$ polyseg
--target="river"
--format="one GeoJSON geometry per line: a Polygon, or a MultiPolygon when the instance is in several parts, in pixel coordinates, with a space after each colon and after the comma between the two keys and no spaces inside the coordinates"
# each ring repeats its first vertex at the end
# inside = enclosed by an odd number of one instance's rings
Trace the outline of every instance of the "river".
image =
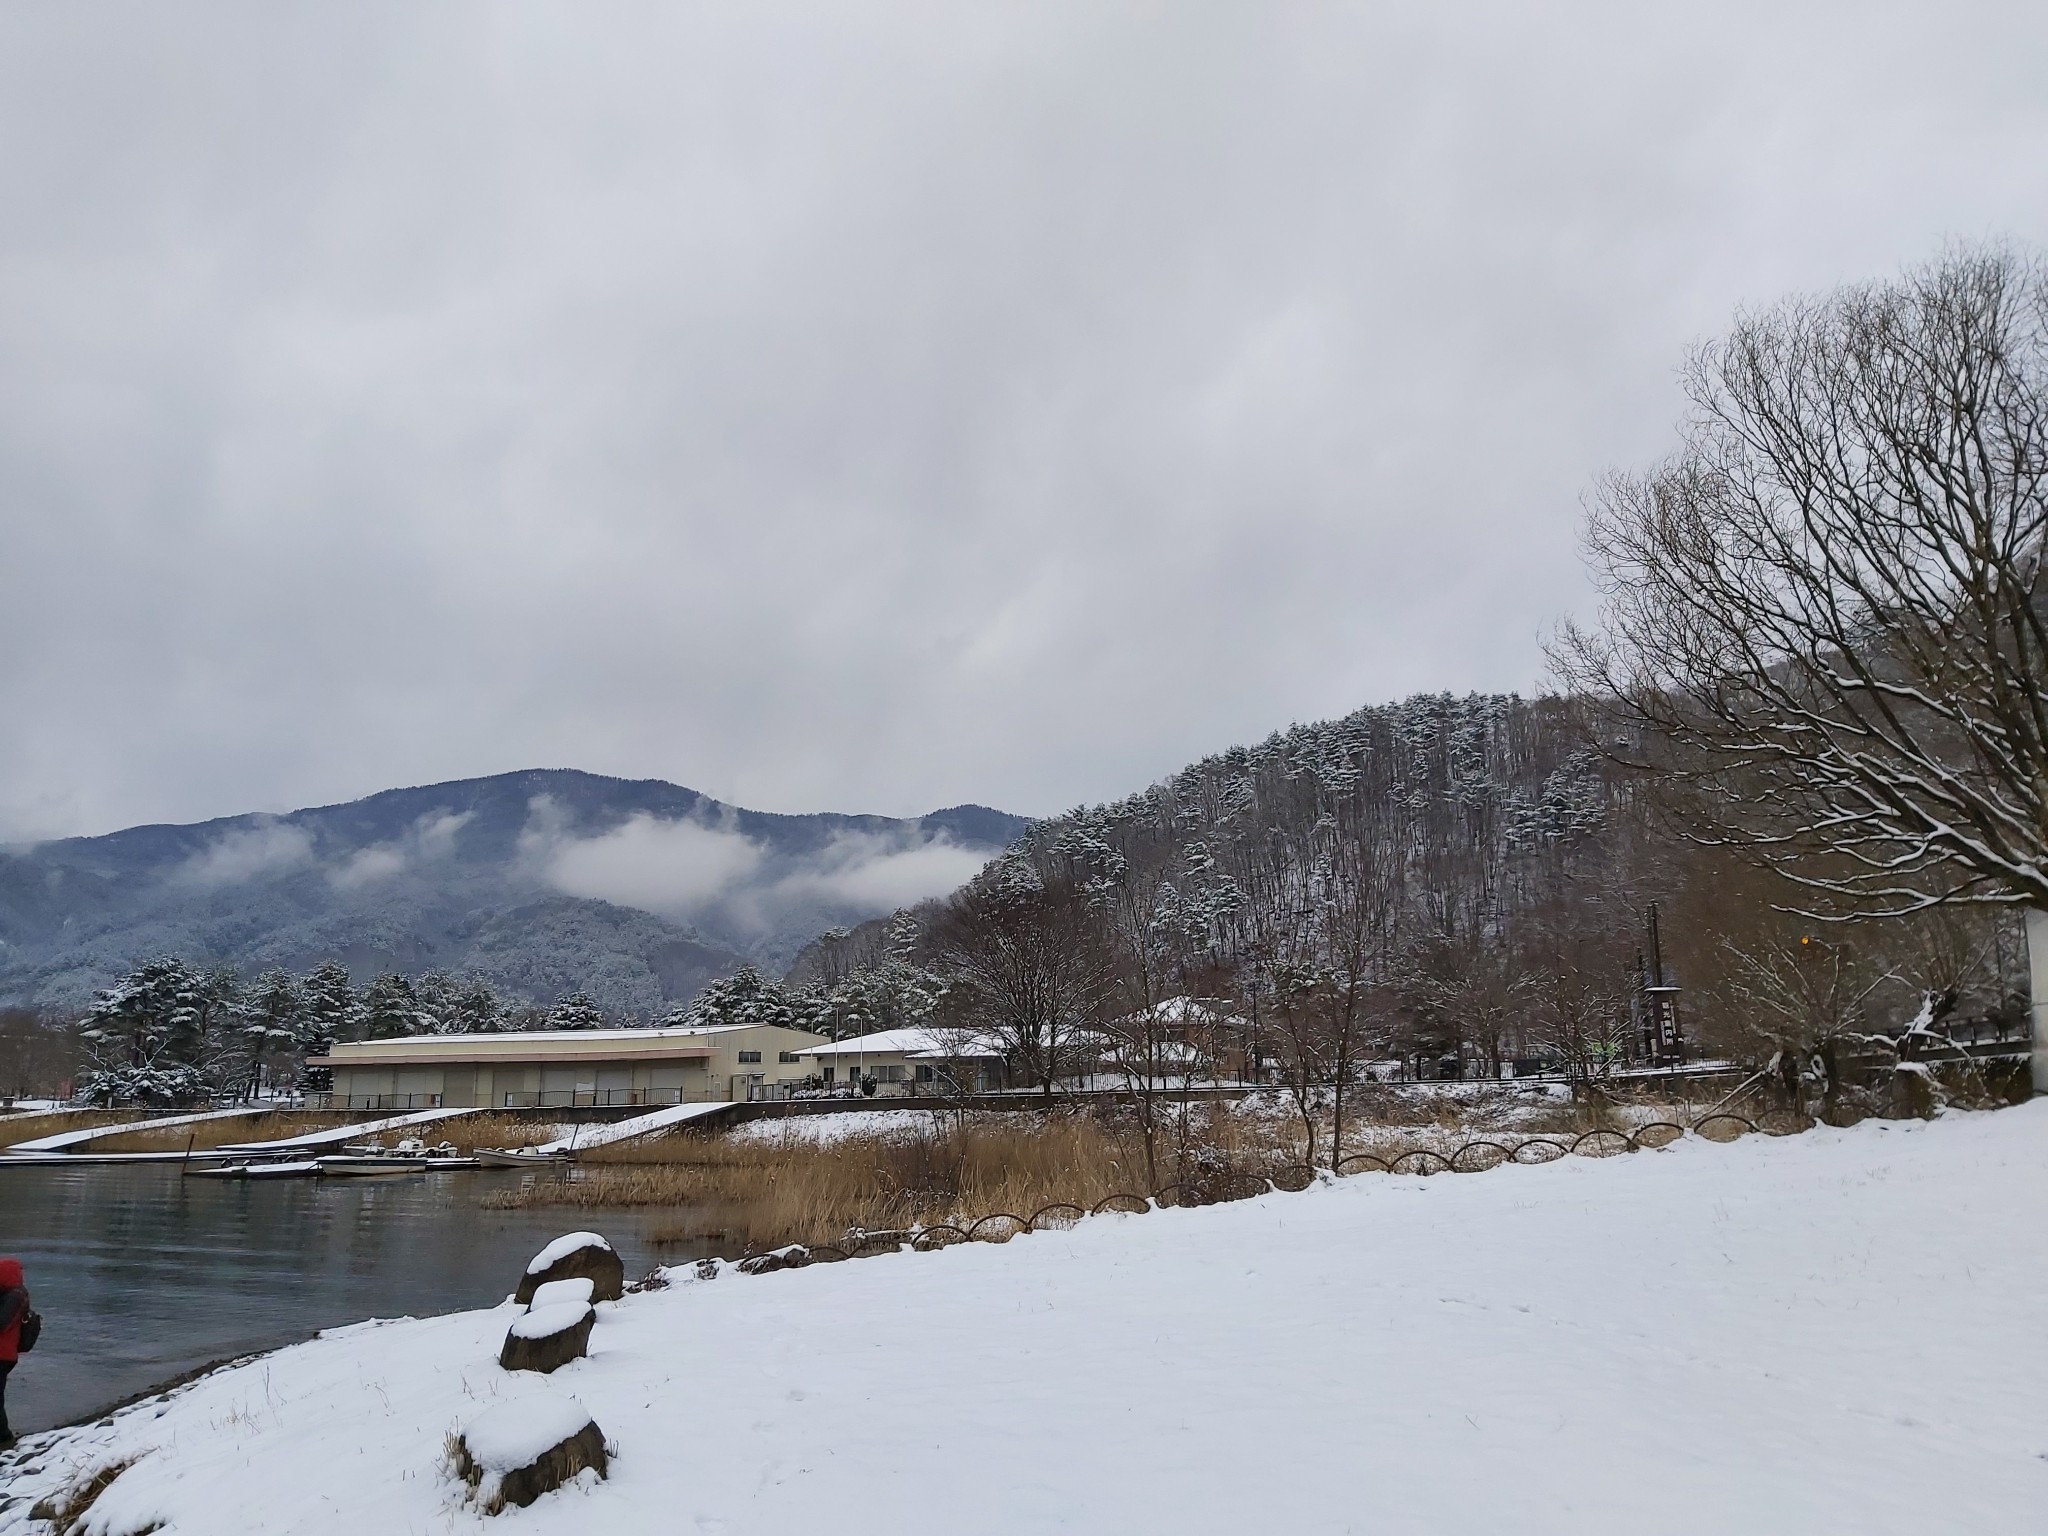
{"type": "Polygon", "coordinates": [[[17,1433],[73,1422],[203,1364],[305,1338],[319,1329],[374,1317],[417,1316],[493,1305],[511,1291],[530,1256],[554,1236],[588,1227],[602,1231],[620,1251],[630,1278],[698,1251],[649,1245],[637,1213],[554,1209],[482,1210],[478,1201],[487,1185],[560,1175],[477,1171],[385,1179],[235,1181],[183,1178],[176,1164],[58,1166],[0,1167],[0,1253],[20,1257],[44,1329],[38,1346],[15,1370],[7,1388],[9,1416],[17,1433]]]}

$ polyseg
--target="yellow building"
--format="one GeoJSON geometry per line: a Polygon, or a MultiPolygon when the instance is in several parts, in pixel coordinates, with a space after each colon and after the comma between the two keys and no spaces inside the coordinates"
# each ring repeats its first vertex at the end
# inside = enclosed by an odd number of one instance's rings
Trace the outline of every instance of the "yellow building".
{"type": "Polygon", "coordinates": [[[396,1110],[454,1107],[521,1108],[667,1104],[781,1098],[818,1069],[799,1052],[828,1042],[818,1034],[773,1026],[731,1025],[424,1036],[336,1044],[326,1056],[309,1058],[307,1066],[332,1070],[332,1090],[318,1097],[334,1108],[396,1110]]]}

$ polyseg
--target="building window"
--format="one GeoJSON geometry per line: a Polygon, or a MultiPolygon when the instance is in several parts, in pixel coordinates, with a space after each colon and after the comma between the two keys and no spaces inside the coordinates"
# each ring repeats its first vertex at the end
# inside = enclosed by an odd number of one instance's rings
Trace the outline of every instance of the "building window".
{"type": "Polygon", "coordinates": [[[791,1065],[799,1064],[799,1058],[796,1052],[786,1050],[779,1053],[779,1063],[791,1065]]]}
{"type": "Polygon", "coordinates": [[[743,1050],[738,1053],[738,1061],[742,1064],[759,1064],[762,1059],[762,1053],[757,1050],[743,1050]]]}

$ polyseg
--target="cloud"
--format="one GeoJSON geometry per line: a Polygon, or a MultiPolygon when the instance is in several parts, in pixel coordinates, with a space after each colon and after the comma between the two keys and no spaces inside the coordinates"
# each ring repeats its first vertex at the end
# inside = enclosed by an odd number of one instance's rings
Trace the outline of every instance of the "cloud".
{"type": "Polygon", "coordinates": [[[311,835],[301,828],[281,822],[267,822],[225,833],[180,866],[171,877],[181,883],[207,887],[229,885],[288,873],[312,863],[314,855],[311,835]]]}
{"type": "Polygon", "coordinates": [[[904,834],[843,833],[796,862],[775,857],[724,819],[664,818],[642,813],[595,837],[576,835],[551,797],[535,797],[520,839],[520,857],[543,883],[566,894],[612,902],[687,919],[717,904],[721,923],[744,931],[769,929],[792,906],[880,913],[952,891],[979,870],[987,857],[942,837],[926,841],[904,834]]]}
{"type": "Polygon", "coordinates": [[[975,875],[988,860],[988,853],[965,848],[943,838],[907,847],[891,838],[851,834],[836,839],[818,861],[818,866],[783,877],[773,888],[774,898],[806,898],[866,910],[889,911],[952,892],[975,875]]]}
{"type": "Polygon", "coordinates": [[[608,901],[672,916],[686,916],[714,901],[726,899],[749,884],[763,863],[763,849],[737,831],[686,819],[663,819],[640,813],[607,833],[585,839],[565,836],[550,821],[548,810],[543,807],[522,836],[522,852],[537,862],[547,883],[566,894],[608,901]]]}
{"type": "MultiPolygon", "coordinates": [[[[1604,467],[1648,461],[1670,446],[1681,354],[1745,303],[1893,272],[1958,233],[2048,243],[2048,7],[2031,0],[1774,3],[1172,6],[1025,1],[539,6],[10,6],[0,30],[0,839],[335,802],[383,788],[549,764],[675,781],[760,810],[917,812],[969,800],[1030,814],[1123,794],[1228,743],[1417,689],[1530,687],[1544,627],[1590,597],[1574,544],[1583,490],[1604,467]]],[[[639,832],[590,857],[638,869],[639,832]]]]}
{"type": "Polygon", "coordinates": [[[386,844],[359,850],[329,874],[329,881],[339,889],[351,890],[390,879],[406,870],[408,858],[402,849],[386,844]]]}
{"type": "Polygon", "coordinates": [[[454,837],[471,818],[473,812],[447,812],[422,816],[399,838],[359,850],[329,873],[329,880],[337,889],[351,890],[392,879],[412,868],[446,859],[453,851],[454,837]]]}

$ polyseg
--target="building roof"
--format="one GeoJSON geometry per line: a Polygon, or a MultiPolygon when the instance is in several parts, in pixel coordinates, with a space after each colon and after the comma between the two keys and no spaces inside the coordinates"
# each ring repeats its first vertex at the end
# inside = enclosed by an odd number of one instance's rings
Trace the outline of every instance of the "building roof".
{"type": "Polygon", "coordinates": [[[936,1030],[925,1027],[905,1027],[808,1047],[795,1053],[801,1057],[829,1057],[898,1054],[911,1058],[958,1059],[969,1057],[997,1057],[1003,1054],[1000,1043],[991,1039],[962,1032],[936,1030]]]}
{"type": "Polygon", "coordinates": [[[724,1025],[429,1035],[335,1044],[325,1056],[309,1058],[309,1064],[347,1067],[374,1066],[638,1060],[699,1060],[714,1056],[717,1046],[708,1037],[763,1027],[747,1025],[724,1025]]]}

